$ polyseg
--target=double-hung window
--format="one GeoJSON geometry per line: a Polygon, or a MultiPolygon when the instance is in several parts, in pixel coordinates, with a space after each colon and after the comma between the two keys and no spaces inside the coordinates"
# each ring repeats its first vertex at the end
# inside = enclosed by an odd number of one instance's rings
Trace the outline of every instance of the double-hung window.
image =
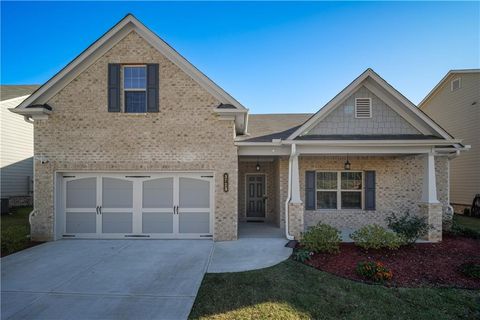
{"type": "Polygon", "coordinates": [[[316,175],[317,209],[362,209],[363,181],[363,176],[362,172],[348,171],[342,171],[334,172],[329,171],[325,172],[317,172],[316,175]]]}
{"type": "Polygon", "coordinates": [[[127,113],[147,113],[147,95],[146,91],[147,83],[147,75],[146,66],[139,66],[124,66],[123,69],[124,91],[124,103],[125,109],[123,110],[127,113]]]}

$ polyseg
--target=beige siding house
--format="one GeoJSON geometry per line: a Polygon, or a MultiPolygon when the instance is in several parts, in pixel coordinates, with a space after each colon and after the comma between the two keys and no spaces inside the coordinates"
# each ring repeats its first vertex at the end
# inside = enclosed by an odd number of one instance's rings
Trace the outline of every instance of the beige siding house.
{"type": "Polygon", "coordinates": [[[235,240],[255,223],[257,232],[277,232],[287,239],[299,238],[304,230],[321,220],[344,230],[353,230],[367,224],[385,224],[385,217],[393,213],[409,212],[426,217],[434,227],[428,235],[430,241],[441,241],[442,220],[448,219],[448,163],[464,147],[461,142],[447,133],[371,69],[364,72],[315,114],[287,114],[249,115],[249,110],[202,73],[132,15],[128,15],[33,94],[12,111],[34,121],[35,154],[35,209],[32,218],[32,239],[51,240],[66,238],[101,238],[194,239],[235,240]]]}
{"type": "Polygon", "coordinates": [[[1,85],[0,90],[0,161],[1,199],[9,199],[9,206],[26,205],[31,204],[33,191],[33,125],[25,121],[23,116],[9,112],[9,109],[14,108],[27,98],[38,86],[29,86],[1,85]]]}
{"type": "Polygon", "coordinates": [[[463,143],[471,146],[471,149],[450,162],[450,201],[457,211],[461,212],[463,208],[471,206],[475,195],[480,193],[480,69],[473,69],[469,70],[451,70],[423,100],[419,105],[420,109],[428,115],[455,137],[462,139],[463,143]]]}

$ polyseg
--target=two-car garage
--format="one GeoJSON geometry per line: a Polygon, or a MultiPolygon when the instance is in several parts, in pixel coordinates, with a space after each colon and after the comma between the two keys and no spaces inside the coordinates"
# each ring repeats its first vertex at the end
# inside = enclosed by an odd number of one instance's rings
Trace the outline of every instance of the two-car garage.
{"type": "Polygon", "coordinates": [[[57,174],[56,185],[56,238],[158,238],[162,239],[187,238],[211,238],[213,233],[213,207],[214,181],[212,173],[80,173],[64,173],[57,174]]]}

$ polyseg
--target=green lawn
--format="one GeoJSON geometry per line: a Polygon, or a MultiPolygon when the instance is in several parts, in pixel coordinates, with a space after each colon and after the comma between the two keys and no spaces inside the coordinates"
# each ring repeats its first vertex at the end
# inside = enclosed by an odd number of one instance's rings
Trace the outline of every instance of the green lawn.
{"type": "Polygon", "coordinates": [[[453,319],[480,319],[480,292],[454,289],[412,288],[388,288],[377,285],[369,285],[340,278],[294,261],[289,260],[270,268],[240,273],[206,274],[190,315],[190,319],[383,319],[426,319],[430,320],[453,319]]]}
{"type": "Polygon", "coordinates": [[[480,232],[480,218],[468,217],[469,216],[459,215],[454,215],[454,220],[457,225],[474,230],[480,232]]]}
{"type": "Polygon", "coordinates": [[[20,208],[12,209],[12,215],[1,215],[1,252],[2,256],[22,250],[29,245],[29,240],[28,236],[30,232],[30,228],[28,220],[28,217],[33,207],[24,207],[20,208]]]}

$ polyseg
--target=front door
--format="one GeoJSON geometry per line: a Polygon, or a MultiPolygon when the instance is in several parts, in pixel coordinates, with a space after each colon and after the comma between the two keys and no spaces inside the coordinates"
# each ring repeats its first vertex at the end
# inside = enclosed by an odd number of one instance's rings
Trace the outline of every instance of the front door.
{"type": "Polygon", "coordinates": [[[247,218],[264,218],[265,216],[266,193],[265,184],[265,175],[247,175],[247,218]]]}

